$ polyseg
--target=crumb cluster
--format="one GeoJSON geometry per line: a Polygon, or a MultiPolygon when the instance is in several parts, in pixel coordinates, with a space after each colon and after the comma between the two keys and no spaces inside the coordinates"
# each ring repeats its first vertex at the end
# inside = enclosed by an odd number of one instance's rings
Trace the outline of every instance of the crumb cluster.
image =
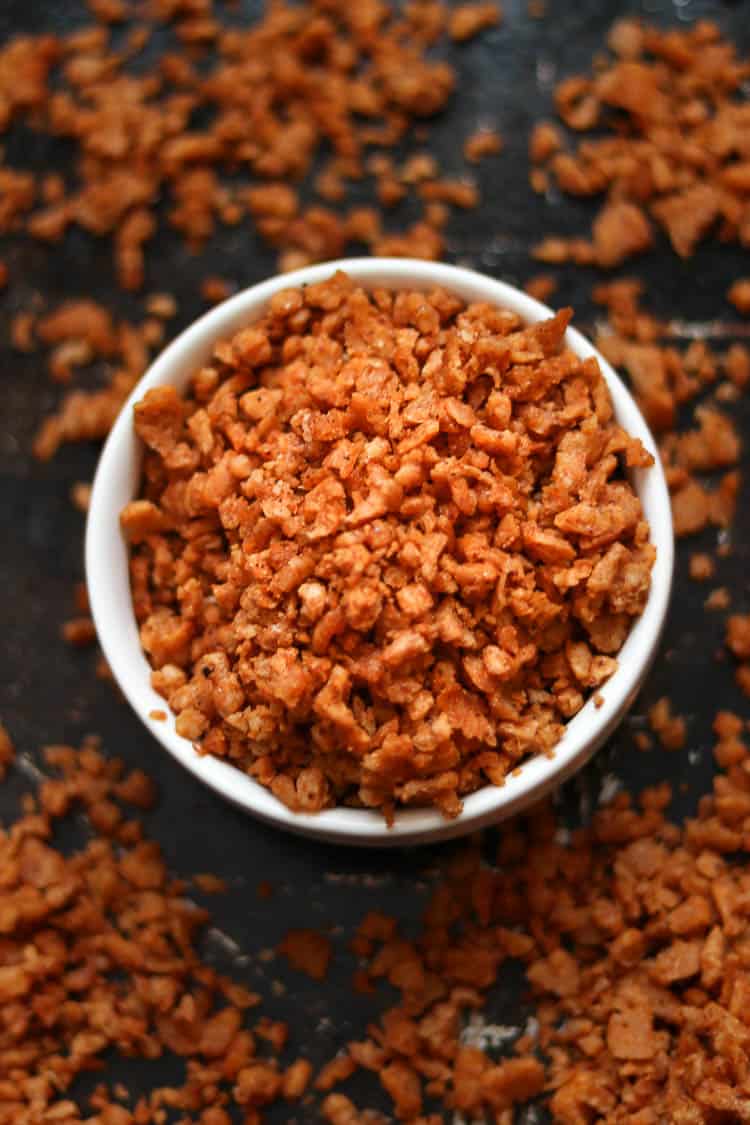
{"type": "MultiPolygon", "coordinates": [[[[645,790],[636,806],[624,792],[595,814],[590,826],[563,841],[553,813],[538,808],[503,831],[492,863],[478,849],[461,852],[438,885],[416,939],[401,933],[396,919],[374,912],[361,923],[352,947],[367,962],[355,984],[365,994],[385,980],[400,991],[400,999],[362,1039],[348,1045],[349,1075],[362,1067],[377,1073],[401,1121],[439,1125],[445,1117],[427,1112],[428,1098],[471,1119],[513,1123],[513,1107],[541,1097],[557,1125],[660,1125],[666,1121],[705,1125],[746,1120],[750,1089],[746,1024],[748,912],[750,881],[746,862],[750,807],[747,725],[736,713],[720,712],[715,719],[715,757],[721,770],[694,817],[678,828],[664,816],[672,795],[668,784],[645,790]],[[482,1011],[504,965],[521,960],[533,998],[530,1024],[500,1056],[489,1046],[466,1043],[466,1013],[482,1011]]],[[[364,1125],[366,1118],[344,1093],[329,1096],[329,1122],[364,1125]]]]}
{"type": "Polygon", "coordinates": [[[654,554],[640,503],[623,469],[652,464],[651,456],[615,422],[608,390],[595,360],[581,361],[562,345],[571,310],[531,327],[506,310],[483,304],[466,305],[446,292],[365,292],[339,272],[325,282],[277,293],[261,320],[216,346],[212,362],[194,375],[185,400],[171,387],[151,389],[135,407],[135,428],[147,447],[141,497],[125,507],[120,522],[133,545],[131,567],[134,605],[154,684],[176,713],[176,729],[202,752],[232,759],[294,810],[312,811],[349,801],[391,814],[395,804],[434,804],[450,817],[460,812],[462,796],[489,782],[497,784],[529,754],[551,751],[567,721],[614,671],[618,652],[647,599],[654,554]]]}
{"type": "MultiPolygon", "coordinates": [[[[278,250],[281,270],[340,256],[347,245],[357,244],[376,254],[438,258],[443,248],[442,232],[452,208],[475,207],[479,191],[469,179],[443,178],[434,157],[421,148],[415,136],[420,124],[445,109],[456,83],[455,69],[432,55],[431,48],[447,39],[461,44],[502,20],[497,3],[461,3],[449,12],[439,3],[415,3],[393,10],[374,0],[330,0],[324,4],[272,3],[251,26],[226,25],[206,4],[158,0],[143,6],[98,1],[90,6],[97,21],[64,36],[44,35],[13,38],[0,49],[0,133],[21,122],[38,134],[65,139],[74,148],[68,177],[53,169],[41,175],[5,164],[0,171],[0,235],[21,229],[42,243],[57,244],[72,227],[111,240],[118,283],[130,291],[144,286],[146,250],[164,221],[193,249],[199,250],[219,226],[237,226],[249,220],[265,242],[278,250]],[[411,193],[419,217],[398,231],[389,230],[384,214],[411,193]],[[142,65],[156,37],[166,43],[155,63],[142,65]],[[397,160],[391,153],[398,145],[407,152],[397,160]],[[356,188],[369,183],[369,196],[356,188]]],[[[467,139],[466,158],[473,163],[500,150],[502,141],[489,127],[467,139]]]]}
{"type": "Polygon", "coordinates": [[[735,343],[720,352],[706,340],[694,340],[683,353],[669,339],[668,327],[642,308],[643,285],[635,279],[621,279],[594,287],[593,299],[607,309],[608,321],[596,337],[596,344],[606,359],[624,371],[643,414],[659,440],[659,452],[671,494],[674,531],[677,537],[695,535],[710,525],[727,530],[734,520],[741,481],[738,466],[743,446],[734,421],[726,410],[746,389],[750,381],[750,352],[745,344],[735,343]],[[691,424],[686,429],[680,424],[680,409],[691,403],[691,424]]]}
{"type": "MultiPolygon", "coordinates": [[[[306,1058],[280,1063],[288,1032],[286,1025],[253,1012],[261,998],[242,984],[220,974],[201,958],[198,942],[210,914],[190,899],[188,883],[170,877],[157,843],[147,838],[138,814],[155,803],[156,787],[142,771],[126,772],[121,760],[103,755],[97,739],[88,739],[80,749],[65,745],[47,746],[41,756],[46,776],[35,792],[26,794],[22,813],[0,835],[0,1004],[0,1124],[45,1123],[60,1125],[157,1125],[176,1118],[199,1125],[230,1125],[235,1108],[241,1107],[246,1125],[260,1122],[260,1107],[276,1100],[297,1101],[304,1095],[314,1068],[306,1058]],[[119,1058],[155,1063],[167,1055],[184,1060],[183,1081],[173,1085],[155,1084],[141,1097],[106,1080],[106,1067],[119,1058]],[[63,822],[82,810],[86,813],[93,835],[79,850],[64,849],[55,836],[63,822]],[[105,1070],[83,1112],[74,1095],[75,1080],[93,1070],[105,1070]]],[[[0,725],[0,767],[3,773],[13,764],[14,751],[6,731],[0,725]]],[[[215,892],[221,885],[211,876],[195,876],[198,890],[215,892]]]]}
{"type": "Polygon", "coordinates": [[[664,230],[677,254],[687,259],[703,239],[714,233],[722,240],[750,247],[750,105],[743,93],[743,84],[750,75],[750,62],[738,57],[735,45],[722,37],[718,24],[703,20],[682,29],[662,30],[628,18],[615,24],[607,37],[611,54],[591,74],[568,77],[556,87],[555,104],[563,123],[582,138],[568,145],[559,128],[550,122],[539,122],[531,135],[532,187],[543,192],[552,182],[571,195],[586,197],[607,196],[593,222],[591,239],[544,238],[535,251],[542,261],[614,267],[655,244],[655,228],[664,230]]]}

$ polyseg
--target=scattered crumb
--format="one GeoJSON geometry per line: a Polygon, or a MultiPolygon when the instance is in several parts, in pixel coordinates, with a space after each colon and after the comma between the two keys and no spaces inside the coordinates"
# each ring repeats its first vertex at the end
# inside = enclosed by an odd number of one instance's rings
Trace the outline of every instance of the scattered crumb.
{"type": "Polygon", "coordinates": [[[750,278],[744,278],[738,280],[733,283],[727,293],[727,298],[742,315],[750,315],[750,278]]]}
{"type": "Polygon", "coordinates": [[[205,277],[201,284],[201,295],[204,300],[211,304],[216,304],[220,303],[232,295],[236,288],[230,281],[215,276],[205,277]]]}
{"type": "Polygon", "coordinates": [[[226,881],[214,874],[208,873],[201,873],[193,875],[193,882],[203,893],[210,894],[218,894],[225,893],[228,889],[226,881]]]}
{"type": "Polygon", "coordinates": [[[451,10],[448,22],[448,32],[453,41],[464,42],[472,38],[484,30],[498,25],[502,19],[502,12],[499,2],[462,3],[451,10]]]}
{"type": "Polygon", "coordinates": [[[88,512],[91,497],[92,485],[88,482],[75,482],[71,488],[70,495],[71,502],[76,509],[83,513],[88,512]]]}
{"type": "Polygon", "coordinates": [[[146,308],[148,313],[152,316],[166,319],[170,319],[176,315],[177,311],[177,303],[175,299],[171,294],[165,293],[157,293],[151,295],[146,301],[146,308]]]}
{"type": "Polygon", "coordinates": [[[67,621],[62,625],[61,634],[66,643],[74,647],[86,647],[96,642],[96,632],[93,620],[89,617],[80,616],[67,621]]]}
{"type": "Polygon", "coordinates": [[[558,281],[553,275],[547,274],[540,274],[534,276],[525,284],[524,289],[529,295],[542,302],[547,302],[554,294],[558,287],[558,281]]]}
{"type": "Polygon", "coordinates": [[[673,716],[671,710],[671,701],[666,697],[662,697],[650,708],[647,715],[649,724],[652,730],[657,736],[662,747],[667,750],[679,750],[685,747],[686,740],[686,726],[684,718],[680,716],[673,716]]]}
{"type": "Polygon", "coordinates": [[[315,980],[322,980],[326,977],[332,954],[332,945],[328,937],[314,930],[308,929],[289,930],[277,951],[287,958],[292,968],[304,973],[315,980]]]}
{"type": "Polygon", "coordinates": [[[731,598],[729,590],[725,587],[718,587],[710,592],[704,602],[704,608],[709,611],[722,610],[726,610],[731,605],[731,598]]]}
{"type": "Polygon", "coordinates": [[[503,140],[500,134],[495,129],[487,128],[482,128],[470,136],[464,143],[464,158],[471,163],[477,163],[488,156],[501,152],[503,148],[503,140]]]}
{"type": "Polygon", "coordinates": [[[703,553],[695,553],[690,556],[689,565],[689,573],[691,578],[696,581],[708,581],[714,576],[715,570],[715,563],[713,559],[710,555],[703,553]]]}

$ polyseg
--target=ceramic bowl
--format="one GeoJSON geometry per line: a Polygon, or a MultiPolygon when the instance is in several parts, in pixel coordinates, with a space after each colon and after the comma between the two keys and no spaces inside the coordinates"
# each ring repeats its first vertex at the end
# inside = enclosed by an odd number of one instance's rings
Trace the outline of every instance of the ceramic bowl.
{"type": "Polygon", "coordinates": [[[86,571],[90,603],[101,646],[117,683],[153,737],[198,779],[248,813],[287,831],[349,845],[387,846],[431,842],[464,834],[509,817],[535,802],[580,769],[612,733],[634,701],[656,651],[668,605],[673,567],[673,537],[669,497],[654,439],[628,390],[606,361],[578,331],[569,328],[565,343],[582,359],[596,355],[611,394],[617,421],[656,456],[654,468],[634,471],[632,479],[643,506],[657,553],[649,598],[643,614],[635,623],[619,655],[619,668],[600,690],[604,701],[597,709],[592,698],[569,722],[552,756],[539,755],[529,759],[499,787],[488,785],[465,799],[461,816],[447,821],[437,810],[416,808],[399,811],[390,829],[378,812],[339,807],[313,815],[292,813],[266,789],[228,762],[196,753],[191,743],[176,733],[171,713],[166,722],[153,719],[151,712],[167,710],[164,699],[151,688],[149,665],[141,648],[131,598],[128,568],[128,547],[119,525],[119,512],[138,492],[142,449],[133,427],[133,406],[151,388],[170,383],[182,391],[195,371],[210,358],[214,345],[260,317],[269,299],[280,289],[322,281],[341,268],[364,287],[417,288],[445,287],[466,301],[486,301],[513,311],[529,324],[552,316],[550,309],[513,286],[466,269],[417,260],[365,258],[326,263],[273,278],[237,294],[198,319],[161,353],[138,383],[116,421],[103,450],[93,485],[86,533],[86,571]]]}

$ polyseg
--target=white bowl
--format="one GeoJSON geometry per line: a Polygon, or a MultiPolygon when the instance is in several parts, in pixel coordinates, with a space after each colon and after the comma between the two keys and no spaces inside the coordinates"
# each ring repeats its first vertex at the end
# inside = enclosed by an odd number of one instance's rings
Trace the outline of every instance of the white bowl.
{"type": "Polygon", "coordinates": [[[315,814],[294,814],[258,783],[226,761],[197,754],[191,743],[176,733],[171,713],[166,722],[152,719],[150,712],[167,710],[165,700],[150,687],[150,668],[141,648],[129,585],[128,546],[120,529],[119,512],[137,494],[142,450],[133,428],[133,407],[149,388],[170,383],[182,390],[196,370],[209,359],[215,343],[257,319],[271,296],[280,289],[321,281],[340,268],[366,287],[425,288],[441,285],[466,301],[485,301],[510,309],[529,324],[550,317],[552,311],[517,288],[466,269],[417,260],[365,258],[326,263],[270,279],[231,298],[201,317],[166,348],[139,382],[121,412],[104,447],[93,484],[86,534],[86,572],[91,608],[101,646],[119,686],[148,730],[178,761],[219,794],[261,819],[298,834],[354,845],[398,845],[430,842],[464,834],[501,820],[532,804],[582,767],[616,727],[634,701],[656,651],[669,600],[673,563],[673,537],[669,497],[654,439],[627,389],[606,361],[580,333],[569,328],[565,343],[581,358],[596,355],[610,391],[617,420],[655,456],[655,467],[633,473],[633,483],[641,500],[657,553],[648,603],[619,653],[619,668],[600,690],[605,702],[597,709],[592,699],[569,721],[552,757],[540,755],[529,759],[499,787],[488,785],[465,799],[462,815],[449,821],[434,809],[410,809],[398,812],[390,829],[378,812],[340,807],[315,814]]]}

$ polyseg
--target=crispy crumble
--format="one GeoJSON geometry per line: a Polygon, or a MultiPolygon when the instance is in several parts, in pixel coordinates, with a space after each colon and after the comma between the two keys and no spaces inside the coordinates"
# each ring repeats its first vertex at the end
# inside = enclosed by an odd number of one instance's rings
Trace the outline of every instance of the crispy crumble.
{"type": "MultiPolygon", "coordinates": [[[[420,215],[406,230],[385,232],[381,213],[409,193],[410,185],[392,168],[387,175],[372,173],[372,162],[397,146],[411,146],[420,123],[444,110],[456,83],[455,69],[429,52],[438,40],[466,41],[501,21],[496,3],[467,3],[448,10],[433,2],[410,4],[403,13],[372,0],[269,4],[249,26],[226,25],[204,6],[196,16],[187,5],[165,1],[135,8],[118,0],[97,0],[90,6],[97,23],[65,36],[44,35],[13,38],[0,48],[0,132],[20,122],[37,134],[65,137],[75,149],[68,180],[52,169],[40,175],[10,168],[0,169],[0,234],[21,229],[42,242],[56,245],[72,227],[111,241],[116,276],[122,289],[139,290],[146,284],[148,248],[165,222],[193,251],[201,248],[220,226],[235,227],[250,217],[263,241],[278,251],[280,270],[340,257],[347,244],[362,242],[374,253],[439,258],[446,212],[435,212],[424,195],[420,215]],[[171,22],[174,40],[144,72],[129,64],[163,22],[171,22]],[[368,177],[377,204],[372,221],[364,223],[347,198],[353,185],[368,177]],[[125,23],[127,50],[114,46],[112,24],[125,23]],[[195,108],[210,111],[210,125],[195,125],[195,108]],[[298,188],[311,178],[312,197],[305,203],[298,188]],[[325,165],[312,175],[322,156],[325,165]]],[[[467,159],[473,162],[500,149],[499,135],[485,130],[467,141],[467,159]]],[[[475,190],[444,192],[446,206],[475,206],[475,190]]],[[[440,194],[442,185],[435,165],[432,188],[440,194]]]]}
{"type": "Polygon", "coordinates": [[[168,386],[149,391],[135,409],[135,427],[147,448],[142,496],[124,509],[121,523],[132,544],[131,572],[134,604],[155,687],[175,711],[177,731],[203,752],[227,758],[250,773],[295,811],[314,811],[345,801],[390,812],[396,804],[433,804],[454,817],[465,793],[501,780],[529,754],[552,750],[568,720],[616,667],[616,655],[646,601],[654,556],[641,506],[621,469],[651,463],[651,457],[614,422],[609,395],[595,361],[580,361],[561,346],[571,310],[530,328],[506,310],[462,303],[445,291],[366,294],[341,273],[323,283],[276,294],[262,320],[216,346],[212,363],[195,374],[185,399],[168,386]]]}
{"type": "MultiPolygon", "coordinates": [[[[663,229],[679,256],[690,257],[699,243],[714,231],[723,240],[750,246],[750,223],[745,202],[750,185],[750,152],[747,141],[748,104],[742,88],[750,72],[750,65],[722,35],[718,24],[701,19],[682,29],[663,30],[628,17],[615,24],[609,35],[610,56],[598,60],[591,74],[567,77],[556,87],[555,102],[559,117],[574,135],[569,147],[556,128],[537,124],[531,138],[532,188],[543,192],[552,179],[565,193],[586,197],[607,195],[593,224],[592,239],[546,239],[537,250],[541,259],[613,267],[654,244],[654,226],[663,229]]],[[[745,302],[744,289],[738,289],[740,310],[745,302]]]]}

